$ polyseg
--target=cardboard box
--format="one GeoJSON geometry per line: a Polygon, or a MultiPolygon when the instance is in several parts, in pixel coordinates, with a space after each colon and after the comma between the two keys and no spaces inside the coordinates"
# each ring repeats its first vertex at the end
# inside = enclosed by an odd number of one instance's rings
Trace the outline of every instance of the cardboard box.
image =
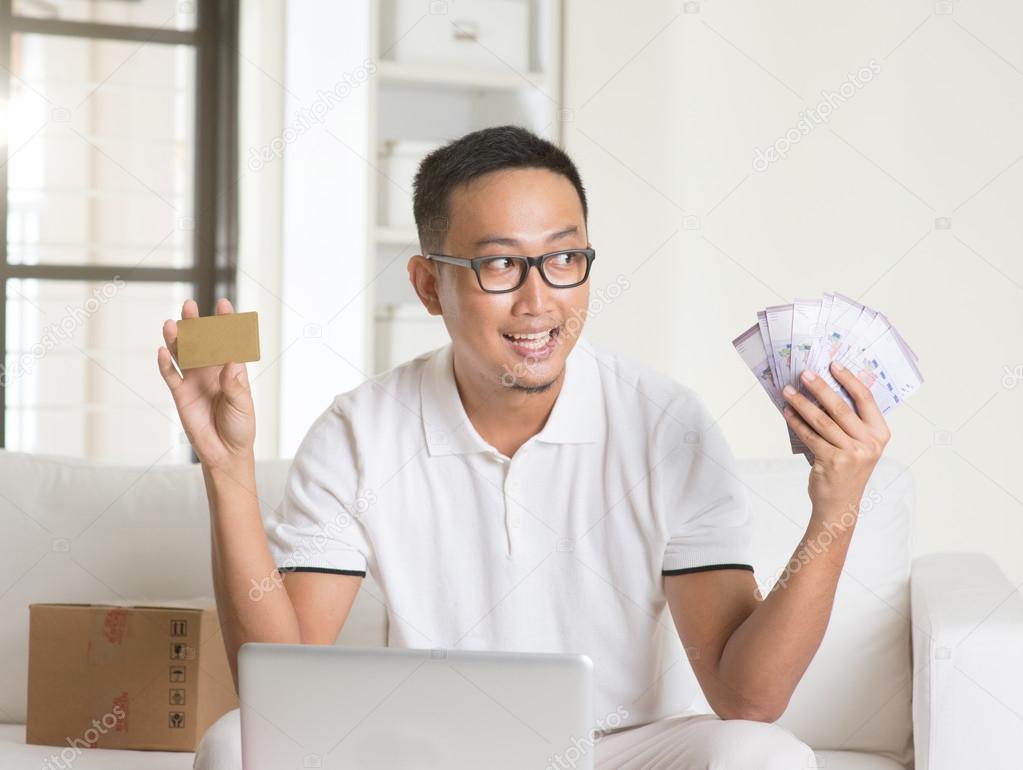
{"type": "Polygon", "coordinates": [[[194,751],[207,727],[228,710],[239,707],[214,604],[207,600],[145,605],[123,604],[30,604],[29,659],[26,743],[76,748],[107,748],[194,751]]]}

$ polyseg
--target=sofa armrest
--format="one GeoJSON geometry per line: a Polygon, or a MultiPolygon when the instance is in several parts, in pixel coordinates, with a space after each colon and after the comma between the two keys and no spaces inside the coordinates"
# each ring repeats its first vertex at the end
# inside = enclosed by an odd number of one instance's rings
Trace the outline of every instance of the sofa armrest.
{"type": "Polygon", "coordinates": [[[914,666],[913,715],[916,770],[960,770],[967,767],[1007,767],[1019,759],[1018,733],[1023,722],[1023,597],[990,558],[982,554],[954,553],[923,556],[914,561],[911,575],[912,635],[914,666]]]}

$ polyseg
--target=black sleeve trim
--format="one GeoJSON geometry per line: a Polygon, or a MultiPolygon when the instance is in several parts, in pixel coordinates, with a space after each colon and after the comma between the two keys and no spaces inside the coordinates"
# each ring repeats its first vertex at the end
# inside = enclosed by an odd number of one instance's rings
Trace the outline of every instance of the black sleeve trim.
{"type": "Polygon", "coordinates": [[[662,570],[662,576],[671,576],[726,569],[738,569],[747,570],[753,573],[754,569],[751,565],[743,564],[718,564],[716,565],[711,565],[673,570],[662,570]]]}
{"type": "Polygon", "coordinates": [[[295,566],[297,567],[277,567],[278,571],[282,573],[295,572],[303,572],[322,573],[343,575],[365,577],[367,572],[358,570],[345,570],[329,568],[295,566]]]}

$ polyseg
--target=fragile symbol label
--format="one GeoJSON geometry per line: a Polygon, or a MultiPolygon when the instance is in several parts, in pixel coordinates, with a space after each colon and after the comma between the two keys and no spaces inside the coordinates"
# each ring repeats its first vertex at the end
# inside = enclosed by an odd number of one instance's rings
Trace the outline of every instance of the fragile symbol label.
{"type": "Polygon", "coordinates": [[[175,642],[170,644],[170,658],[175,660],[194,659],[194,648],[187,644],[182,642],[175,642]]]}

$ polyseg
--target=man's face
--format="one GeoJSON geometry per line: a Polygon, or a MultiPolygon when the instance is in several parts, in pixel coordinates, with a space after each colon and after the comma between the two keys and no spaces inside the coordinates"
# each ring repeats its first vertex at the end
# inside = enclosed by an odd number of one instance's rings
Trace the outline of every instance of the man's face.
{"type": "MultiPolygon", "coordinates": [[[[482,291],[473,270],[454,265],[432,263],[439,271],[437,294],[444,321],[452,340],[457,360],[471,367],[469,375],[524,392],[543,392],[558,379],[585,320],[589,296],[588,282],[567,290],[546,285],[535,266],[529,269],[525,284],[516,290],[496,295],[482,291]]],[[[449,202],[450,219],[443,254],[464,258],[505,255],[536,256],[565,249],[589,246],[581,201],[572,183],[566,177],[545,169],[514,169],[493,172],[453,190],[449,202]]]]}

